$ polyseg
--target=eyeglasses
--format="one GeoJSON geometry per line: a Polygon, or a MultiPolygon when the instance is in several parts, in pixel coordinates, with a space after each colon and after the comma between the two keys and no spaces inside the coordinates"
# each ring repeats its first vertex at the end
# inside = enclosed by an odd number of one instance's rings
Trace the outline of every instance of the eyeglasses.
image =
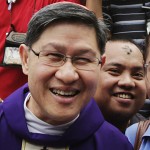
{"type": "Polygon", "coordinates": [[[144,66],[146,71],[146,77],[149,82],[150,82],[150,62],[148,64],[147,62],[144,66]]]}
{"type": "Polygon", "coordinates": [[[99,59],[95,57],[75,56],[74,57],[66,56],[63,54],[57,52],[53,52],[46,50],[44,50],[38,53],[36,52],[31,48],[29,49],[37,56],[38,56],[39,59],[43,64],[54,67],[59,67],[63,65],[64,65],[67,60],[67,59],[71,59],[71,61],[74,67],[80,70],[84,70],[89,71],[96,69],[96,68],[100,63],[101,65],[101,60],[99,60],[99,59]]]}

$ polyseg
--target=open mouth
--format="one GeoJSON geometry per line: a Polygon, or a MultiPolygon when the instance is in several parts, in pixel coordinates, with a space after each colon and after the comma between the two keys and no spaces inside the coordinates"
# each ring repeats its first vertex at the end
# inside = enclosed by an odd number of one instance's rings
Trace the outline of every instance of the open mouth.
{"type": "Polygon", "coordinates": [[[72,97],[78,94],[80,92],[78,90],[70,91],[66,91],[54,89],[50,89],[50,91],[54,94],[58,96],[68,97],[72,97]]]}
{"type": "Polygon", "coordinates": [[[134,98],[132,94],[128,93],[117,93],[113,95],[116,97],[126,99],[133,99],[134,98]]]}

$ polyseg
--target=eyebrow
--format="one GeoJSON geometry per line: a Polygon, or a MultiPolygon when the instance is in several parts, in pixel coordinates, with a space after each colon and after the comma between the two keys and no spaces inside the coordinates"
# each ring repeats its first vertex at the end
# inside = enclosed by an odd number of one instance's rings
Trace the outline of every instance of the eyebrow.
{"type": "Polygon", "coordinates": [[[42,46],[42,49],[49,49],[49,47],[50,47],[54,48],[58,50],[62,50],[65,51],[66,50],[65,46],[61,44],[60,46],[60,44],[58,45],[57,43],[53,43],[52,42],[48,43],[46,45],[42,46]]]}
{"type": "MultiPolygon", "coordinates": [[[[110,63],[106,64],[106,67],[113,66],[115,66],[120,68],[124,68],[125,67],[121,64],[117,63],[110,63]]],[[[135,66],[131,69],[134,70],[144,70],[144,64],[140,66],[135,66]]]]}
{"type": "Polygon", "coordinates": [[[118,63],[110,62],[111,63],[106,63],[105,66],[114,66],[120,67],[124,66],[118,63]]]}
{"type": "Polygon", "coordinates": [[[136,71],[140,70],[144,70],[144,65],[142,66],[137,66],[132,69],[134,70],[138,70],[136,71]]]}

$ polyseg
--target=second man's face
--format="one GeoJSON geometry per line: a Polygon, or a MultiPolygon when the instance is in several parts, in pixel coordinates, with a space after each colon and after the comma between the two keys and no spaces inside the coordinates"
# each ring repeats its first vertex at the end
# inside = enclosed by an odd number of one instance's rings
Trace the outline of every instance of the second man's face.
{"type": "Polygon", "coordinates": [[[105,52],[106,58],[105,62],[103,65],[100,72],[100,80],[97,91],[95,97],[95,98],[103,112],[107,114],[112,114],[121,115],[125,116],[129,118],[139,110],[142,106],[146,97],[146,92],[144,76],[144,70],[143,66],[144,62],[143,57],[140,51],[134,44],[127,42],[108,42],[106,45],[106,54],[105,52]]]}

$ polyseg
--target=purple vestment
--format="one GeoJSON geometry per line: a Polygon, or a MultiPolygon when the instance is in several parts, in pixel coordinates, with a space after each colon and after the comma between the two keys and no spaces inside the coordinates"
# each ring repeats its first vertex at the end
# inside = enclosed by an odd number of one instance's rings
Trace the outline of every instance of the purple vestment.
{"type": "Polygon", "coordinates": [[[64,147],[68,146],[70,150],[133,150],[132,146],[128,141],[126,137],[116,128],[104,120],[104,119],[97,105],[93,99],[88,103],[86,107],[82,110],[79,117],[66,131],[62,136],[55,136],[31,133],[28,130],[25,118],[24,107],[23,108],[24,101],[26,96],[29,91],[27,83],[25,85],[16,91],[7,98],[0,106],[0,150],[21,150],[22,144],[23,139],[31,143],[40,145],[45,146],[60,147],[64,147]]]}

